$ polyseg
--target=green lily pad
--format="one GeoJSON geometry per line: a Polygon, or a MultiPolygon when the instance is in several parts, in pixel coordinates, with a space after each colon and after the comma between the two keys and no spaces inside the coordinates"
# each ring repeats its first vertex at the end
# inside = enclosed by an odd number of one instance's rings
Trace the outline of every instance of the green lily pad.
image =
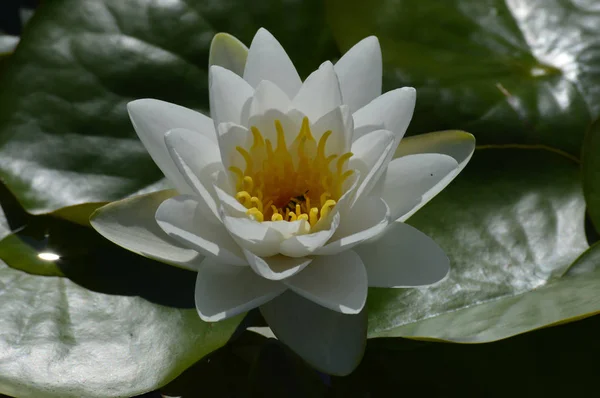
{"type": "Polygon", "coordinates": [[[582,153],[583,188],[588,208],[588,212],[591,221],[594,226],[596,231],[600,231],[600,140],[600,119],[592,125],[587,134],[582,153]]]}
{"type": "Polygon", "coordinates": [[[43,3],[30,23],[17,49],[7,62],[0,80],[0,176],[30,213],[45,213],[66,206],[87,202],[115,200],[140,191],[151,189],[163,177],[135,135],[126,111],[126,103],[137,98],[152,97],[206,112],[208,108],[208,66],[211,40],[218,31],[231,32],[248,45],[260,25],[270,29],[289,50],[304,76],[322,61],[338,54],[335,43],[323,24],[324,10],[320,1],[286,2],[263,0],[253,2],[252,7],[243,2],[185,2],[137,0],[57,0],[43,3]]]}
{"type": "Polygon", "coordinates": [[[151,261],[119,248],[102,238],[92,229],[78,223],[81,215],[92,211],[94,204],[62,209],[58,212],[64,219],[54,214],[34,216],[26,213],[0,184],[0,198],[4,211],[0,211],[0,258],[12,266],[0,261],[0,317],[2,324],[0,335],[0,393],[21,397],[119,397],[137,395],[165,385],[198,360],[226,343],[241,320],[242,316],[215,324],[202,322],[193,306],[194,273],[151,261]],[[51,259],[42,255],[54,254],[59,258],[51,259]],[[70,279],[55,276],[66,275],[70,279]]]}
{"type": "Polygon", "coordinates": [[[226,343],[240,321],[240,317],[216,324],[203,323],[194,309],[183,310],[156,305],[138,297],[124,297],[95,293],[80,287],[65,278],[36,276],[12,269],[0,262],[0,317],[3,321],[0,336],[0,389],[2,393],[25,398],[52,397],[121,397],[137,395],[157,388],[169,382],[202,357],[226,343]]]}
{"type": "Polygon", "coordinates": [[[474,343],[493,341],[547,326],[592,315],[600,311],[600,267],[590,260],[591,251],[578,259],[579,255],[588,248],[583,225],[585,206],[579,180],[578,165],[568,158],[543,150],[505,149],[487,149],[476,151],[469,165],[453,183],[408,221],[438,242],[451,259],[451,270],[448,278],[432,287],[412,289],[371,289],[369,295],[369,337],[404,337],[474,343]],[[574,272],[587,264],[584,272],[574,272]]]}
{"type": "Polygon", "coordinates": [[[600,32],[600,15],[596,0],[458,0],[436,1],[386,0],[332,0],[327,2],[329,21],[341,50],[345,51],[364,36],[377,35],[382,45],[384,66],[384,86],[389,89],[401,86],[415,86],[418,94],[416,112],[408,132],[416,133],[453,128],[465,130],[475,135],[479,144],[521,144],[550,146],[578,157],[586,128],[600,113],[600,49],[596,42],[600,32]]]}

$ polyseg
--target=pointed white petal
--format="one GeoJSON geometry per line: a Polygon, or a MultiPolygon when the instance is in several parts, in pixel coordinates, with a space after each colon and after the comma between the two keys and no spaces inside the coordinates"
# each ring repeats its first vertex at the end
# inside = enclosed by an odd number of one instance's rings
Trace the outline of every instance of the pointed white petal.
{"type": "Polygon", "coordinates": [[[237,167],[243,171],[245,170],[246,166],[244,158],[235,148],[239,146],[246,149],[250,146],[252,134],[245,127],[232,123],[224,123],[219,125],[218,131],[219,135],[219,149],[224,169],[229,173],[229,168],[232,166],[237,167]]]}
{"type": "Polygon", "coordinates": [[[459,163],[459,172],[464,168],[472,156],[475,148],[475,139],[473,135],[466,132],[453,130],[430,133],[407,137],[403,139],[398,147],[394,156],[395,158],[408,155],[422,153],[435,153],[444,154],[452,157],[459,163]]]}
{"type": "Polygon", "coordinates": [[[351,250],[347,250],[335,256],[317,256],[311,264],[296,275],[284,280],[285,284],[293,291],[309,300],[332,310],[346,314],[357,314],[362,310],[366,301],[368,287],[366,270],[359,256],[351,250]]]}
{"type": "Polygon", "coordinates": [[[358,314],[350,315],[332,311],[303,298],[292,292],[288,291],[260,307],[261,312],[270,327],[279,340],[287,345],[313,367],[322,372],[333,375],[343,376],[352,372],[358,365],[362,358],[366,344],[367,321],[366,308],[358,314]]]}
{"type": "Polygon", "coordinates": [[[280,247],[280,253],[287,256],[294,257],[303,257],[311,254],[324,245],[333,235],[339,226],[340,220],[340,214],[336,211],[328,228],[307,234],[293,236],[283,241],[280,247]]]}
{"type": "Polygon", "coordinates": [[[278,109],[270,109],[259,115],[254,115],[248,120],[248,125],[256,127],[261,133],[265,141],[270,140],[274,147],[276,147],[277,141],[277,137],[276,120],[280,122],[283,130],[287,146],[291,144],[297,136],[300,130],[303,116],[301,113],[291,109],[287,114],[278,109]]]}
{"type": "Polygon", "coordinates": [[[410,287],[430,285],[439,281],[445,277],[449,271],[449,260],[444,252],[431,238],[406,223],[395,222],[391,224],[389,229],[384,235],[375,241],[364,243],[354,249],[360,256],[367,270],[369,286],[378,287],[410,287]]]}
{"type": "Polygon", "coordinates": [[[458,164],[455,159],[449,156],[440,154],[416,154],[394,159],[389,163],[387,171],[382,179],[382,197],[390,207],[392,220],[398,219],[403,220],[408,218],[407,214],[412,214],[435,196],[455,178],[458,173],[458,164]]]}
{"type": "Polygon", "coordinates": [[[197,199],[205,204],[200,208],[210,210],[204,216],[214,223],[219,221],[218,207],[215,201],[215,195],[213,187],[213,174],[218,171],[222,171],[223,167],[219,151],[218,145],[204,137],[192,131],[183,129],[176,129],[168,132],[165,136],[165,142],[169,150],[171,157],[188,184],[199,197],[197,199]]]}
{"type": "Polygon", "coordinates": [[[312,262],[312,258],[293,258],[282,255],[278,255],[262,258],[247,250],[243,251],[252,269],[261,277],[271,280],[282,280],[291,277],[304,269],[308,265],[312,262]]]}
{"type": "Polygon", "coordinates": [[[394,133],[386,130],[376,130],[361,137],[352,144],[352,152],[354,156],[350,158],[349,164],[349,168],[358,170],[364,176],[359,186],[353,204],[362,197],[368,195],[387,168],[393,154],[395,147],[394,133]]]}
{"type": "Polygon", "coordinates": [[[257,87],[260,82],[264,80],[271,81],[281,88],[290,98],[294,97],[300,88],[302,84],[301,80],[291,60],[281,45],[270,32],[261,27],[257,32],[252,41],[249,51],[244,73],[244,79],[253,87],[257,87]]]}
{"type": "Polygon", "coordinates": [[[299,91],[292,101],[292,106],[306,115],[310,120],[315,121],[327,113],[342,105],[342,99],[339,82],[332,63],[328,61],[324,63],[306,79],[299,91]]]}
{"type": "Polygon", "coordinates": [[[196,270],[204,257],[196,251],[186,247],[167,235],[159,226],[155,219],[154,214],[161,203],[178,194],[173,190],[166,190],[129,198],[111,203],[98,209],[91,217],[90,221],[93,228],[110,241],[133,252],[159,261],[171,263],[187,269],[196,270]]]}
{"type": "Polygon", "coordinates": [[[266,80],[262,80],[257,86],[251,102],[249,114],[251,119],[256,116],[265,114],[268,111],[272,109],[278,110],[283,113],[287,112],[291,104],[291,102],[287,95],[276,85],[270,81],[266,80]]]}
{"type": "Polygon", "coordinates": [[[217,33],[213,38],[210,49],[209,60],[209,66],[216,65],[230,70],[242,77],[248,53],[248,48],[240,41],[235,37],[226,33],[217,33]]]}
{"type": "Polygon", "coordinates": [[[174,187],[182,192],[190,192],[190,189],[169,155],[164,140],[164,135],[167,131],[177,128],[183,128],[195,131],[216,143],[216,135],[212,119],[198,112],[174,104],[152,99],[141,99],[128,103],[127,107],[132,123],[137,134],[154,161],[174,187]]]}
{"type": "Polygon", "coordinates": [[[238,201],[232,196],[220,188],[216,186],[214,186],[217,196],[221,206],[222,212],[223,213],[228,216],[239,217],[247,217],[247,208],[245,207],[238,201]]]}
{"type": "Polygon", "coordinates": [[[353,113],[374,99],[381,95],[382,85],[382,58],[381,51],[378,39],[373,35],[362,40],[345,53],[335,66],[335,70],[339,78],[344,103],[349,105],[353,113]]]}
{"type": "Polygon", "coordinates": [[[239,245],[248,250],[261,257],[267,257],[279,254],[279,247],[284,238],[279,231],[263,223],[258,222],[245,217],[231,217],[222,212],[221,217],[226,228],[239,245]]]}
{"type": "Polygon", "coordinates": [[[354,113],[354,140],[355,140],[374,130],[383,129],[393,132],[395,136],[395,146],[397,146],[404,135],[413,115],[416,99],[416,90],[411,87],[403,87],[405,88],[396,89],[385,93],[354,113]]]}
{"type": "Polygon", "coordinates": [[[326,131],[333,131],[327,140],[325,151],[326,155],[335,154],[342,154],[349,151],[352,143],[353,124],[353,120],[348,107],[345,104],[329,112],[312,124],[311,131],[317,143],[326,131]]]}
{"type": "Polygon", "coordinates": [[[284,292],[286,288],[282,283],[268,280],[258,276],[248,267],[239,267],[226,264],[218,263],[211,259],[206,259],[201,265],[197,276],[195,294],[196,307],[201,319],[207,322],[214,322],[228,318],[250,310],[267,302],[284,292]]]}
{"type": "Polygon", "coordinates": [[[349,249],[384,232],[390,221],[390,211],[385,201],[378,197],[366,197],[356,203],[352,209],[342,215],[340,226],[330,241],[325,245],[314,252],[315,255],[333,255],[349,249]]]}
{"type": "Polygon", "coordinates": [[[211,115],[216,128],[222,123],[226,123],[245,124],[247,120],[251,98],[254,91],[252,87],[242,78],[231,71],[219,66],[214,65],[210,67],[209,76],[209,90],[211,115]]]}
{"type": "Polygon", "coordinates": [[[247,263],[241,250],[225,229],[222,224],[214,224],[207,222],[199,209],[200,204],[190,195],[181,195],[165,200],[156,211],[156,221],[162,230],[180,243],[205,255],[219,259],[219,261],[235,265],[246,265],[247,263]]]}

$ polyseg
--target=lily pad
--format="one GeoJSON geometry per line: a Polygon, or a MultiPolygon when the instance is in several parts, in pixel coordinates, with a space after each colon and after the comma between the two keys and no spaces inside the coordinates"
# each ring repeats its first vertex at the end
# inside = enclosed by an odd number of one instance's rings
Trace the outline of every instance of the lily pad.
{"type": "Polygon", "coordinates": [[[597,0],[457,0],[437,1],[385,0],[362,1],[358,0],[332,0],[327,2],[329,21],[341,50],[345,51],[366,35],[377,35],[382,45],[384,66],[384,86],[388,89],[406,85],[416,87],[418,94],[417,107],[409,132],[416,133],[453,128],[461,129],[474,134],[479,144],[520,144],[549,146],[578,157],[586,127],[600,114],[600,48],[597,44],[600,33],[600,8],[597,0]]]}
{"type": "MultiPolygon", "coordinates": [[[[25,250],[16,252],[9,259],[16,267],[48,275],[63,272],[81,283],[97,290],[111,290],[112,295],[90,291],[65,278],[33,275],[10,267],[0,260],[0,380],[0,393],[26,398],[51,397],[127,397],[153,390],[166,384],[194,363],[227,342],[242,318],[238,317],[214,324],[201,321],[195,309],[170,308],[133,296],[121,296],[114,293],[144,295],[157,301],[166,294],[172,293],[170,306],[177,297],[176,291],[189,291],[192,303],[194,276],[179,275],[185,271],[150,261],[129,253],[132,258],[124,258],[113,250],[120,250],[108,242],[101,246],[102,238],[96,235],[96,241],[85,241],[86,234],[96,234],[92,229],[62,220],[56,219],[64,229],[52,230],[71,242],[67,252],[58,251],[62,257],[55,262],[40,260],[32,243],[35,239],[23,240],[23,235],[10,235],[6,238],[20,243],[25,250]],[[40,263],[23,266],[23,262],[31,261],[36,258],[40,263]],[[63,231],[70,224],[78,230],[63,231]],[[178,281],[172,273],[185,277],[178,281]]],[[[0,237],[9,234],[7,218],[0,210],[0,237]]],[[[51,216],[37,216],[41,219],[51,216]]]]}
{"type": "Polygon", "coordinates": [[[580,185],[578,165],[570,159],[545,150],[505,149],[477,150],[469,165],[453,183],[408,221],[438,242],[451,259],[451,271],[447,279],[432,287],[412,289],[371,289],[369,296],[369,337],[404,337],[474,343],[493,341],[547,326],[592,315],[600,311],[600,267],[590,267],[588,253],[575,261],[587,247],[583,224],[585,205],[580,185]],[[587,264],[584,272],[576,273],[583,263],[587,264]]]}
{"type": "Polygon", "coordinates": [[[583,188],[588,208],[588,212],[591,221],[596,231],[600,231],[600,140],[600,119],[592,125],[587,134],[582,154],[583,188]]]}
{"type": "Polygon", "coordinates": [[[45,213],[66,206],[87,202],[115,200],[153,187],[163,177],[135,135],[126,111],[126,103],[134,99],[148,97],[157,98],[202,111],[208,111],[208,65],[211,40],[218,31],[228,31],[248,44],[258,28],[263,25],[272,31],[290,51],[304,75],[324,60],[339,54],[331,36],[324,26],[324,10],[320,1],[282,2],[271,0],[254,1],[251,8],[245,2],[200,2],[133,0],[57,0],[43,3],[29,24],[16,51],[7,62],[0,79],[0,176],[30,213],[45,213]]]}

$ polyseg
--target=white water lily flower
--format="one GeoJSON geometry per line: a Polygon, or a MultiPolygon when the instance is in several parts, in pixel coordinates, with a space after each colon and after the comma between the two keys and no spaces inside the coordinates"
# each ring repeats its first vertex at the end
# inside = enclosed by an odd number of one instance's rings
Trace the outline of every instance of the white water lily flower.
{"type": "Polygon", "coordinates": [[[92,217],[92,225],[109,240],[145,256],[197,271],[196,306],[201,319],[210,322],[228,318],[258,307],[276,336],[316,368],[332,374],[347,374],[356,367],[365,348],[367,319],[365,308],[368,287],[411,287],[435,283],[446,275],[450,265],[444,252],[429,237],[402,222],[434,196],[454,178],[473,153],[472,138],[457,157],[438,153],[416,153],[392,159],[412,117],[416,95],[414,88],[400,88],[381,95],[382,74],[381,51],[376,37],[364,38],[335,64],[325,62],[303,82],[280,43],[266,29],[259,29],[248,51],[231,36],[218,36],[211,51],[211,61],[231,68],[214,65],[210,67],[210,105],[212,119],[183,107],[151,99],[136,100],[127,105],[134,127],[145,147],[175,189],[127,199],[102,208],[92,217]]]}

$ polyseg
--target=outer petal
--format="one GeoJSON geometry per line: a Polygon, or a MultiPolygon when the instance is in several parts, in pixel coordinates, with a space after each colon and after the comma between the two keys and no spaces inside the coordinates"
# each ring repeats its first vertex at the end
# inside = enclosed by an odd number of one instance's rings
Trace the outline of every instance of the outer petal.
{"type": "Polygon", "coordinates": [[[165,142],[169,150],[171,157],[188,184],[198,196],[198,200],[205,203],[201,208],[211,210],[204,215],[213,222],[219,222],[219,215],[217,205],[214,199],[215,196],[213,186],[213,174],[224,169],[219,152],[218,145],[209,140],[203,136],[189,130],[181,129],[176,129],[168,132],[165,136],[165,142]]]}
{"type": "Polygon", "coordinates": [[[359,201],[354,207],[341,217],[341,225],[331,239],[327,244],[315,250],[314,255],[333,255],[349,249],[357,245],[382,233],[386,228],[391,220],[390,215],[390,211],[385,201],[378,197],[367,197],[359,201]]]}
{"type": "Polygon", "coordinates": [[[222,123],[230,122],[243,125],[247,121],[250,103],[250,100],[254,92],[253,88],[243,79],[230,70],[218,66],[214,65],[210,67],[209,76],[209,90],[211,115],[216,128],[222,123]]]}
{"type": "Polygon", "coordinates": [[[362,137],[354,142],[352,146],[352,151],[354,155],[350,160],[349,165],[350,168],[359,170],[364,177],[360,183],[353,204],[362,197],[368,195],[387,168],[393,154],[395,147],[394,133],[384,130],[376,130],[362,137]]]}
{"type": "Polygon", "coordinates": [[[292,62],[281,45],[270,32],[261,27],[257,32],[252,41],[249,51],[244,73],[244,79],[253,87],[257,87],[260,82],[264,80],[271,81],[281,88],[290,98],[294,97],[300,88],[302,84],[301,80],[292,62]]]}
{"type": "Polygon", "coordinates": [[[207,223],[199,210],[199,204],[194,197],[187,195],[181,195],[165,200],[156,211],[156,221],[162,230],[170,236],[185,245],[207,256],[215,257],[222,262],[237,265],[246,265],[247,263],[241,250],[225,229],[222,224],[215,224],[207,223]]]}
{"type": "Polygon", "coordinates": [[[367,269],[369,286],[376,287],[410,287],[430,285],[439,281],[445,277],[449,271],[449,260],[444,252],[431,238],[409,225],[398,222],[392,224],[389,230],[380,238],[372,242],[365,243],[353,249],[359,254],[367,269]]]}
{"type": "Polygon", "coordinates": [[[339,78],[344,103],[349,105],[353,113],[370,102],[381,94],[382,86],[382,58],[381,51],[378,39],[373,35],[362,40],[345,53],[335,66],[335,70],[339,78]]]}
{"type": "Polygon", "coordinates": [[[458,173],[458,164],[455,159],[449,156],[440,154],[415,154],[393,159],[388,166],[387,171],[382,179],[382,196],[391,210],[391,216],[393,220],[399,219],[403,221],[419,209],[436,195],[454,179],[458,173]]]}
{"type": "Polygon", "coordinates": [[[197,277],[195,295],[196,307],[201,319],[207,322],[213,322],[232,317],[261,305],[276,297],[286,290],[283,284],[265,279],[258,276],[248,267],[239,267],[215,262],[211,259],[206,259],[201,265],[197,277]]]}
{"type": "Polygon", "coordinates": [[[244,253],[252,269],[261,277],[272,280],[281,280],[292,276],[303,270],[308,265],[312,262],[312,258],[295,258],[279,255],[263,258],[256,255],[248,250],[244,250],[244,253]]]}
{"type": "Polygon", "coordinates": [[[217,141],[214,125],[210,118],[198,112],[176,105],[153,99],[140,99],[129,103],[127,107],[133,125],[137,134],[154,161],[175,188],[182,192],[189,192],[190,189],[170,157],[164,141],[164,135],[167,131],[177,128],[183,128],[197,132],[216,143],[217,141]]]}
{"type": "Polygon", "coordinates": [[[289,291],[260,307],[262,314],[276,336],[313,367],[322,372],[329,374],[342,376],[350,373],[358,366],[363,355],[366,344],[367,320],[366,309],[355,315],[349,315],[329,310],[289,291]]]}
{"type": "Polygon", "coordinates": [[[235,37],[226,33],[217,33],[213,38],[210,49],[209,60],[209,66],[216,65],[230,70],[242,77],[248,53],[248,48],[240,41],[235,37]]]}
{"type": "Polygon", "coordinates": [[[303,113],[311,120],[315,121],[327,113],[342,105],[342,96],[338,79],[332,63],[328,61],[325,62],[307,78],[295,97],[292,102],[292,106],[303,113]]]}
{"type": "Polygon", "coordinates": [[[349,249],[335,256],[319,256],[307,267],[301,272],[285,280],[284,283],[293,291],[309,300],[332,310],[346,314],[357,314],[362,310],[366,301],[368,287],[366,270],[359,256],[349,249]]]}
{"type": "Polygon", "coordinates": [[[156,210],[162,202],[178,194],[173,190],[166,190],[129,198],[111,203],[95,211],[90,220],[93,227],[103,236],[114,243],[138,254],[160,261],[171,263],[187,269],[197,270],[204,257],[196,251],[186,247],[167,235],[159,226],[154,217],[156,210]]]}
{"type": "Polygon", "coordinates": [[[375,129],[385,129],[393,132],[395,136],[395,146],[397,146],[404,135],[412,118],[415,106],[416,96],[416,90],[411,87],[406,87],[394,90],[385,93],[354,113],[354,141],[375,129]]]}
{"type": "Polygon", "coordinates": [[[407,137],[402,140],[395,153],[394,158],[413,154],[424,153],[438,153],[448,155],[454,158],[459,163],[459,172],[464,168],[472,156],[475,148],[475,139],[473,135],[466,132],[453,130],[430,133],[407,137]]]}

